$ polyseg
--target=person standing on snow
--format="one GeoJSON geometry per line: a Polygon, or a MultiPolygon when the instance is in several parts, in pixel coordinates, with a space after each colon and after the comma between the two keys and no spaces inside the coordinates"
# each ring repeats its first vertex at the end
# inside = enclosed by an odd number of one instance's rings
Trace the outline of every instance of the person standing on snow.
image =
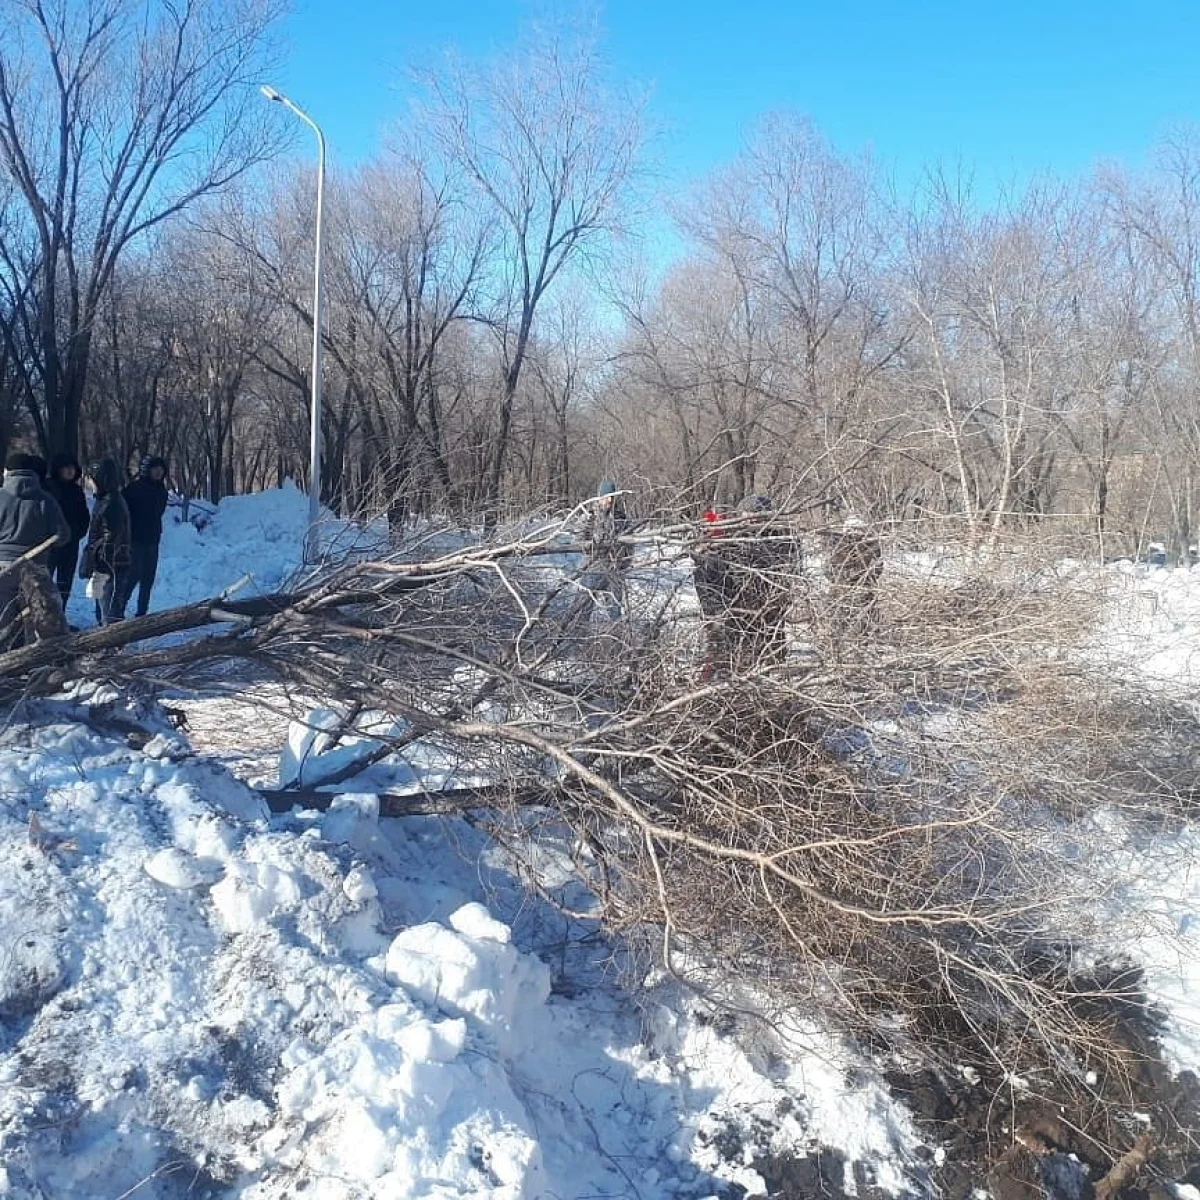
{"type": "Polygon", "coordinates": [[[136,616],[144,616],[148,611],[151,592],[156,578],[164,515],[168,500],[165,478],[167,466],[165,460],[158,457],[146,456],[141,460],[138,477],[124,488],[123,496],[129,511],[130,523],[131,569],[128,574],[126,588],[117,599],[117,617],[123,618],[134,587],[138,589],[136,616]]]}
{"type": "Polygon", "coordinates": [[[56,500],[68,525],[70,537],[68,541],[52,550],[49,566],[61,594],[64,611],[68,602],[78,563],[80,544],[88,532],[90,516],[82,484],[82,468],[77,459],[69,454],[56,454],[51,460],[46,489],[56,500]]]}
{"type": "Polygon", "coordinates": [[[131,560],[129,511],[121,492],[121,471],[114,459],[106,458],[91,467],[88,474],[96,494],[96,501],[92,511],[87,540],[79,570],[80,577],[92,581],[90,593],[94,597],[97,624],[107,625],[121,619],[117,606],[117,597],[127,588],[131,560]]]}
{"type": "Polygon", "coordinates": [[[878,596],[878,585],[884,569],[882,546],[879,539],[860,518],[851,515],[846,518],[840,530],[821,532],[827,547],[827,572],[830,582],[831,609],[838,627],[845,632],[857,632],[873,618],[878,596]]]}
{"type": "Polygon", "coordinates": [[[739,505],[739,517],[726,529],[716,529],[706,513],[711,538],[693,553],[697,594],[706,623],[705,654],[700,678],[707,680],[717,670],[752,670],[784,662],[788,652],[786,623],[801,562],[798,544],[788,528],[772,518],[773,505],[769,497],[752,494],[739,505]]]}
{"type": "Polygon", "coordinates": [[[631,528],[623,498],[618,492],[616,484],[607,478],[600,483],[596,497],[590,502],[586,536],[589,568],[583,580],[585,586],[594,593],[610,593],[618,608],[625,602],[625,576],[632,558],[632,547],[620,540],[631,528]]]}
{"type": "Polygon", "coordinates": [[[40,459],[34,455],[15,453],[6,460],[3,485],[0,490],[0,647],[7,650],[24,641],[23,632],[18,625],[23,608],[31,611],[33,631],[42,638],[66,633],[65,619],[46,565],[51,549],[69,540],[69,529],[57,502],[41,486],[40,459]]]}

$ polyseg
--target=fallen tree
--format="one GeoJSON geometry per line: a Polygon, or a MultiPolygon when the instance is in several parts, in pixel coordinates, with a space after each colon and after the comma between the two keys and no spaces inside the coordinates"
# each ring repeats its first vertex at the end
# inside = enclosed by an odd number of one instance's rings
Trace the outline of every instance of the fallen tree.
{"type": "Polygon", "coordinates": [[[792,653],[784,662],[744,665],[701,683],[696,670],[699,627],[683,528],[637,538],[644,548],[627,602],[618,614],[587,589],[587,565],[557,531],[460,549],[423,560],[410,554],[333,565],[281,594],[249,599],[219,598],[0,655],[0,679],[13,693],[50,692],[81,676],[155,690],[195,685],[198,665],[239,659],[342,714],[338,736],[372,741],[352,762],[265,795],[274,811],[326,803],[366,768],[432,745],[448,764],[446,790],[383,791],[383,815],[478,810],[518,859],[541,832],[567,842],[601,920],[664,967],[732,1005],[744,1005],[747,987],[776,1004],[816,1003],[864,1042],[945,1073],[970,1067],[999,1095],[1013,1076],[1030,1077],[1045,1096],[1091,1098],[1088,1134],[1113,1163],[1132,1148],[1118,1113],[1139,1094],[1140,1062],[1153,1053],[1152,1017],[1138,993],[1136,972],[1082,969],[1098,883],[1087,858],[1061,855],[1063,834],[1098,803],[1158,811],[1183,801],[1190,781],[1162,762],[1196,734],[1181,717],[1164,743],[1160,710],[1111,680],[1046,653],[1075,643],[1096,619],[1092,593],[1029,562],[958,573],[952,582],[890,562],[888,584],[848,630],[824,602],[825,581],[817,569],[796,578],[792,653]],[[392,733],[366,732],[365,714],[388,718],[392,733]]]}

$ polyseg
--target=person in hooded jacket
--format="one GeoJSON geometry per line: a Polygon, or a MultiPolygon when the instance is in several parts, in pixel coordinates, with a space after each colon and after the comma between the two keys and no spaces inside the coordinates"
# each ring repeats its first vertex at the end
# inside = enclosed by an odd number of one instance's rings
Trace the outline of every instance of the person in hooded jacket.
{"type": "Polygon", "coordinates": [[[79,572],[81,578],[94,580],[92,587],[97,624],[106,625],[121,619],[117,607],[117,598],[126,588],[131,563],[129,510],[121,493],[121,471],[114,459],[106,458],[91,467],[88,473],[96,495],[79,572]]]}
{"type": "Polygon", "coordinates": [[[69,454],[56,454],[51,460],[46,489],[57,501],[69,528],[70,540],[52,551],[49,566],[61,594],[64,611],[69,599],[78,563],[80,545],[88,531],[90,519],[88,507],[82,484],[82,467],[76,458],[69,454]]]}
{"type": "Polygon", "coordinates": [[[148,611],[151,593],[156,577],[164,514],[169,500],[165,483],[166,461],[160,457],[146,456],[141,460],[138,477],[126,486],[123,493],[130,517],[131,568],[126,578],[126,588],[117,598],[117,614],[122,619],[134,587],[139,591],[135,615],[144,616],[148,611]]]}
{"type": "Polygon", "coordinates": [[[708,623],[717,623],[723,618],[725,609],[724,586],[725,565],[720,555],[723,517],[715,505],[704,510],[702,518],[701,536],[689,551],[693,566],[693,580],[702,619],[708,623]]]}
{"type": "Polygon", "coordinates": [[[69,540],[69,529],[57,502],[42,488],[38,457],[17,452],[6,459],[3,485],[0,489],[0,572],[0,647],[7,649],[22,642],[24,634],[17,621],[24,607],[34,610],[34,631],[41,636],[52,636],[66,631],[60,607],[54,597],[48,607],[42,601],[54,592],[47,568],[49,550],[69,540]]]}

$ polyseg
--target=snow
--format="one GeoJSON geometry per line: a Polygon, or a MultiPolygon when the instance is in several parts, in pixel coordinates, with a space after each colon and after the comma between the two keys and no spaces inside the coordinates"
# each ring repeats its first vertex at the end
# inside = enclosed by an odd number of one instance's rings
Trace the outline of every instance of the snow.
{"type": "Polygon", "coordinates": [[[753,1167],[722,1162],[704,1136],[746,1113],[775,1114],[784,1097],[804,1097],[779,1124],[780,1138],[800,1146],[835,1141],[900,1183],[888,1160],[915,1143],[913,1133],[878,1081],[845,1085],[845,1054],[828,1035],[803,1031],[819,1051],[795,1049],[793,1071],[781,1078],[660,986],[638,1005],[602,968],[612,952],[590,931],[531,903],[481,834],[462,823],[380,821],[371,797],[345,795],[330,811],[270,822],[249,791],[202,760],[163,762],[63,723],[10,729],[0,745],[0,784],[9,800],[0,817],[0,926],[11,934],[0,970],[0,1157],[11,1196],[118,1195],[137,1184],[145,1197],[183,1195],[175,1162],[225,1195],[271,1200],[297,1195],[336,1197],[619,1195],[633,1178],[641,1196],[707,1196],[732,1177],[754,1187],[753,1167]],[[593,958],[572,964],[573,995],[557,994],[547,945],[577,939],[593,958]],[[43,834],[35,845],[28,835],[31,813],[43,834]]]}
{"type": "Polygon", "coordinates": [[[1106,620],[1096,639],[1096,652],[1118,667],[1128,671],[1131,666],[1139,678],[1161,684],[1188,685],[1200,682],[1200,567],[1167,568],[1124,562],[1106,570],[1101,578],[1108,600],[1106,620]]]}
{"type": "MultiPolygon", "coordinates": [[[[1103,808],[1091,815],[1090,823],[1103,833],[1109,856],[1098,872],[1112,895],[1104,915],[1111,946],[1131,955],[1145,972],[1144,987],[1148,998],[1166,1017],[1159,1040],[1165,1060],[1173,1070],[1200,1072],[1200,869],[1200,832],[1185,823],[1148,827],[1126,812],[1103,808]]],[[[1122,562],[1090,574],[1105,599],[1104,620],[1087,654],[1096,663],[1136,684],[1161,693],[1196,711],[1196,689],[1200,681],[1200,567],[1171,567],[1122,562]]],[[[1087,842],[1086,826],[1079,840],[1087,842]]]]}
{"type": "Polygon", "coordinates": [[[1103,811],[1093,819],[1102,824],[1113,851],[1106,873],[1114,893],[1109,911],[1110,937],[1136,947],[1136,959],[1145,971],[1144,988],[1148,999],[1167,1017],[1159,1040],[1164,1059],[1174,1071],[1200,1071],[1200,843],[1200,833],[1186,825],[1174,832],[1148,832],[1122,817],[1103,811]]]}
{"type": "MultiPolygon", "coordinates": [[[[310,783],[357,762],[403,729],[373,713],[340,738],[335,714],[318,708],[289,726],[267,722],[233,698],[213,701],[212,723],[222,725],[224,762],[187,754],[166,731],[140,752],[47,714],[0,733],[0,1017],[0,1197],[229,1195],[254,1200],[367,1197],[714,1196],[733,1184],[761,1191],[754,1165],[720,1153],[722,1132],[756,1118],[780,1150],[836,1145],[897,1191],[919,1138],[880,1080],[832,1034],[794,1015],[774,1032],[717,1029],[713,1011],[669,980],[637,978],[598,929],[531,899],[499,849],[466,820],[380,820],[376,789],[472,781],[432,743],[414,745],[402,761],[369,768],[324,811],[271,816],[257,795],[230,773],[241,746],[263,749],[274,727],[280,779],[310,783]]],[[[304,495],[292,488],[224,501],[202,530],[173,520],[166,531],[154,607],[196,600],[232,587],[273,591],[296,571],[307,515],[304,495]]],[[[541,847],[544,885],[569,888],[568,847],[541,847]]],[[[92,689],[84,699],[117,701],[92,689]]]]}
{"type": "MultiPolygon", "coordinates": [[[[377,790],[467,780],[428,743],[359,775],[326,811],[270,816],[260,799],[228,770],[240,752],[271,750],[282,782],[315,783],[361,760],[403,729],[372,713],[340,740],[337,715],[320,708],[278,730],[226,699],[214,701],[212,722],[226,726],[225,761],[182,755],[166,733],[138,752],[62,719],[10,724],[0,735],[0,1151],[0,1197],[230,1196],[253,1200],[439,1197],[715,1196],[732,1185],[762,1191],[749,1141],[741,1158],[725,1150],[724,1131],[754,1127],[776,1153],[834,1146],[892,1193],[905,1192],[921,1138],[870,1062],[805,1011],[723,1022],[705,1001],[668,978],[643,974],[591,923],[569,919],[523,890],[503,852],[467,820],[380,820],[377,790]]],[[[1169,1015],[1164,1046],[1172,1066],[1200,1069],[1200,835],[1129,828],[1112,871],[1122,905],[1113,926],[1138,913],[1135,943],[1151,994],[1169,1015]]],[[[215,595],[232,586],[271,592],[296,572],[307,519],[306,497],[292,486],[224,501],[201,530],[170,513],[154,608],[215,595]]],[[[1200,667],[1200,572],[1120,567],[1081,573],[1106,593],[1107,615],[1089,654],[1186,696],[1200,667]]],[[[540,847],[543,885],[569,888],[568,847],[540,847]]],[[[87,624],[89,605],[77,594],[71,617],[87,624]]],[[[671,601],[685,614],[692,600],[685,587],[671,601]]],[[[1094,814],[1119,832],[1121,814],[1094,814]]],[[[326,537],[355,536],[327,521],[326,537]]]]}

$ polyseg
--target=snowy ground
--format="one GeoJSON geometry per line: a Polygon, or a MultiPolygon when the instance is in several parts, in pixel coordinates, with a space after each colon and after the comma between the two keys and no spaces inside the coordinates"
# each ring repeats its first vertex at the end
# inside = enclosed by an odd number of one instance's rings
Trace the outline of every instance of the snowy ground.
{"type": "MultiPolygon", "coordinates": [[[[260,680],[229,679],[229,694],[188,702],[196,753],[167,733],[137,752],[44,705],[0,734],[0,1197],[70,1200],[218,1196],[253,1200],[433,1197],[698,1197],[762,1192],[755,1154],[840,1149],[850,1194],[869,1183],[902,1193],[919,1177],[920,1136],[871,1067],[799,1014],[773,1028],[723,1018],[667,981],[646,979],[586,922],[569,921],[523,891],[498,850],[465,819],[380,820],[371,794],[343,795],[330,811],[271,818],[243,780],[269,785],[306,734],[287,725],[288,699],[260,680]]],[[[1174,1065],[1200,1069],[1200,840],[1187,828],[1164,834],[1129,830],[1125,861],[1113,865],[1131,902],[1150,915],[1140,943],[1152,994],[1171,1014],[1164,1046],[1174,1065]]],[[[197,599],[236,584],[268,592],[295,572],[305,521],[305,497],[292,488],[224,502],[205,528],[169,523],[154,608],[197,599]]],[[[1094,573],[1111,601],[1095,652],[1190,696],[1200,670],[1200,572],[1122,569],[1094,573]]],[[[76,596],[71,618],[88,624],[87,602],[76,596]]],[[[554,848],[547,850],[545,879],[555,884],[554,848]]]]}
{"type": "Polygon", "coordinates": [[[665,986],[634,1006],[615,978],[610,949],[592,931],[527,900],[482,838],[462,822],[378,821],[371,796],[344,797],[331,812],[269,824],[252,794],[204,761],[172,762],[167,739],[144,755],[104,741],[71,724],[11,732],[0,751],[0,782],[6,801],[0,832],[0,906],[6,943],[0,978],[0,1129],[9,1195],[116,1198],[144,1179],[143,1195],[226,1194],[258,1198],[377,1196],[704,1196],[731,1179],[755,1191],[755,1173],[720,1161],[714,1142],[723,1129],[761,1117],[779,1148],[835,1143],[895,1185],[891,1160],[912,1146],[913,1134],[876,1079],[845,1083],[849,1065],[830,1039],[806,1030],[813,1052],[794,1049],[786,1067],[764,1037],[756,1051],[665,986]]]}
{"type": "Polygon", "coordinates": [[[1109,599],[1107,620],[1097,639],[1097,648],[1113,663],[1134,667],[1141,678],[1170,685],[1186,698],[1195,695],[1200,676],[1200,568],[1149,567],[1143,564],[1122,563],[1103,572],[1103,581],[1109,599]]]}
{"type": "MultiPolygon", "coordinates": [[[[0,1197],[57,1200],[236,1196],[254,1200],[431,1197],[704,1197],[763,1192],[755,1156],[836,1147],[847,1159],[844,1184],[902,1191],[918,1160],[919,1135],[876,1074],[825,1031],[796,1014],[774,1027],[723,1018],[669,981],[647,979],[587,922],[569,921],[525,893],[494,846],[465,819],[379,820],[374,796],[344,795],[330,811],[272,818],[239,777],[267,781],[286,750],[287,724],[230,695],[189,705],[198,754],[167,731],[140,752],[82,725],[60,704],[25,711],[0,736],[0,1197]]],[[[204,530],[172,523],[166,535],[155,608],[211,595],[251,574],[258,590],[277,588],[295,568],[304,524],[304,497],[292,490],[227,501],[204,530]]],[[[553,848],[548,849],[544,877],[557,882],[553,848]]],[[[86,623],[86,602],[76,598],[71,616],[86,623]]]]}

